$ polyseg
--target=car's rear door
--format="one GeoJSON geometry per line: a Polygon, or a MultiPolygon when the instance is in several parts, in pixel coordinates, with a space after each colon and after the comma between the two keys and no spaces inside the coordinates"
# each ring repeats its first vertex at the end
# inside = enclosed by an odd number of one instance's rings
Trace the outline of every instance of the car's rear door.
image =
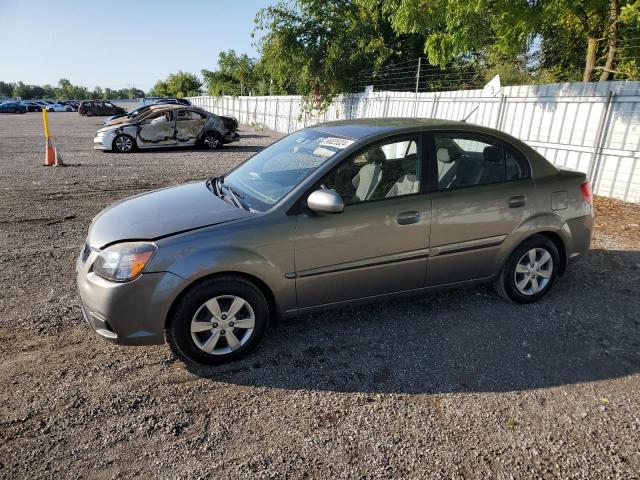
{"type": "Polygon", "coordinates": [[[186,109],[181,109],[177,111],[176,134],[177,143],[180,145],[192,145],[196,143],[203,129],[206,120],[206,116],[200,113],[186,109]]]}
{"type": "Polygon", "coordinates": [[[144,147],[158,146],[162,145],[167,146],[176,145],[175,128],[175,110],[164,110],[153,113],[142,120],[138,132],[138,144],[144,147]]]}
{"type": "Polygon", "coordinates": [[[524,154],[512,145],[492,135],[462,131],[436,131],[430,135],[427,142],[430,152],[430,172],[437,181],[432,187],[432,220],[429,259],[426,286],[432,286],[485,278],[492,276],[501,267],[497,253],[503,241],[531,212],[531,201],[535,188],[529,163],[524,154]]]}
{"type": "Polygon", "coordinates": [[[295,270],[298,305],[301,309],[419,288],[424,284],[429,236],[431,203],[424,189],[422,142],[421,134],[402,136],[376,143],[347,158],[319,183],[338,192],[345,202],[344,212],[337,214],[317,214],[305,208],[297,217],[295,244],[295,270]]]}

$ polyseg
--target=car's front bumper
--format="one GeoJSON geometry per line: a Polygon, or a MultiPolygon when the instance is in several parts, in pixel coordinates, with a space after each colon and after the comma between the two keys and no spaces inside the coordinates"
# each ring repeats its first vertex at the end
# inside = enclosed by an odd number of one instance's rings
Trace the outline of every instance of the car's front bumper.
{"type": "Polygon", "coordinates": [[[77,285],[82,310],[86,321],[97,334],[111,342],[124,345],[139,345],[160,344],[165,341],[164,332],[166,318],[173,300],[184,285],[185,280],[178,276],[168,272],[144,273],[133,281],[120,283],[108,281],[93,272],[91,266],[97,255],[96,251],[91,253],[84,263],[80,257],[77,263],[77,285]]]}
{"type": "Polygon", "coordinates": [[[99,135],[95,135],[94,140],[94,149],[99,150],[112,150],[113,146],[113,142],[115,135],[111,132],[107,132],[99,135]]]}

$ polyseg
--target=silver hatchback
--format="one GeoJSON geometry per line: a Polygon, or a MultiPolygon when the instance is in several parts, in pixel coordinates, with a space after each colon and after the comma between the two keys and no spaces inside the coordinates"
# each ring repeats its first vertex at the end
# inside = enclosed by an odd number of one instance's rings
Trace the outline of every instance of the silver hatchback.
{"type": "Polygon", "coordinates": [[[501,132],[461,122],[407,119],[373,119],[326,123],[291,134],[258,153],[224,176],[143,194],[112,205],[95,217],[77,264],[78,287],[85,319],[99,335],[118,344],[135,345],[167,342],[181,359],[206,364],[220,364],[243,356],[257,344],[272,318],[406,295],[419,295],[438,288],[493,282],[499,294],[512,302],[531,303],[547,295],[557,277],[566,271],[570,261],[589,250],[593,221],[591,187],[583,173],[558,169],[524,143],[501,132]]]}

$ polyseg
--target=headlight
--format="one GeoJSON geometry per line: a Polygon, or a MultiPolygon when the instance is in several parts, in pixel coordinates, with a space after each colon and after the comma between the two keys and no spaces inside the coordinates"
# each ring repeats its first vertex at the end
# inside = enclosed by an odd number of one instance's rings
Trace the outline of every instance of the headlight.
{"type": "Polygon", "coordinates": [[[146,242],[129,242],[112,245],[100,252],[93,264],[93,271],[98,275],[108,280],[119,282],[129,281],[137,278],[154,254],[157,248],[154,244],[146,242]]]}

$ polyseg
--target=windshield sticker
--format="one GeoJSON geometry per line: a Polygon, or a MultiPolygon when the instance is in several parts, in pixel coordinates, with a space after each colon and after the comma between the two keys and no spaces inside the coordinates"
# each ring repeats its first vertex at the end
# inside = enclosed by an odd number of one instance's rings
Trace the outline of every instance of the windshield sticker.
{"type": "Polygon", "coordinates": [[[328,137],[318,144],[321,147],[331,147],[339,149],[343,149],[349,146],[355,142],[355,140],[348,139],[336,137],[328,137]]]}

